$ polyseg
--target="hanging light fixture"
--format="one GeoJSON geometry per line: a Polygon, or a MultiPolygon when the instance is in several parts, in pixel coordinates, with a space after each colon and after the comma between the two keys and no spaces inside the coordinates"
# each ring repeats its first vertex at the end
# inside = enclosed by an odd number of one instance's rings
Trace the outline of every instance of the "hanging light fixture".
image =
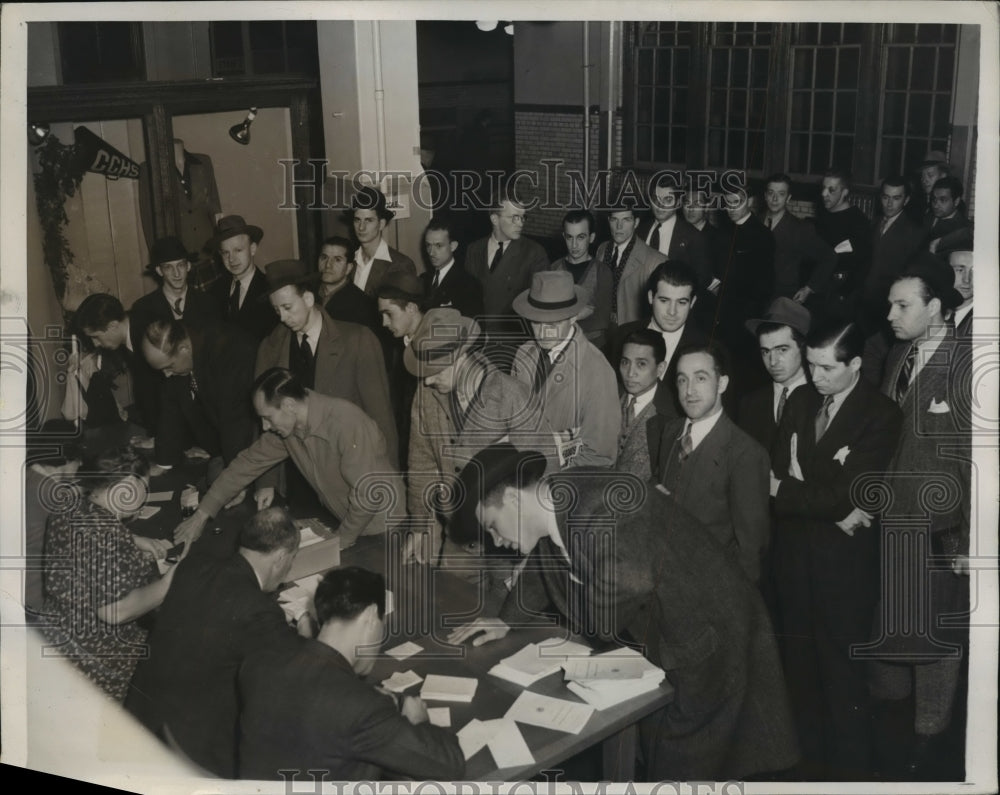
{"type": "Polygon", "coordinates": [[[233,140],[242,145],[248,145],[250,140],[250,127],[256,116],[257,108],[250,108],[247,116],[242,123],[232,126],[229,130],[229,135],[233,140]]]}
{"type": "Polygon", "coordinates": [[[498,21],[477,21],[475,24],[479,30],[485,32],[489,32],[495,29],[498,25],[498,21]]]}
{"type": "Polygon", "coordinates": [[[33,146],[37,146],[43,143],[50,133],[50,129],[48,125],[43,123],[28,123],[28,137],[29,143],[33,146]]]}
{"type": "Polygon", "coordinates": [[[510,36],[514,36],[514,24],[512,21],[505,24],[503,29],[506,34],[510,36]]]}

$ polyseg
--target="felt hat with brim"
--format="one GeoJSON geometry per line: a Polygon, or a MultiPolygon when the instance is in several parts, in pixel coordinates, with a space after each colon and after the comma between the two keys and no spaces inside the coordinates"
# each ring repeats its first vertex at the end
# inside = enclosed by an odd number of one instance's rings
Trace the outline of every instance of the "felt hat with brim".
{"type": "Polygon", "coordinates": [[[420,279],[414,275],[407,273],[395,273],[386,277],[376,290],[376,298],[404,300],[419,304],[425,298],[424,286],[420,279]]]}
{"type": "Polygon", "coordinates": [[[936,150],[932,150],[927,153],[923,161],[920,163],[919,168],[924,168],[937,165],[947,165],[948,161],[946,156],[943,152],[936,150]]]}
{"type": "Polygon", "coordinates": [[[370,186],[361,186],[351,199],[350,207],[345,212],[350,219],[356,210],[374,210],[378,217],[388,222],[394,218],[395,212],[388,209],[386,196],[379,190],[370,186]]]}
{"type": "Polygon", "coordinates": [[[476,341],[481,331],[475,320],[462,316],[459,311],[453,308],[434,308],[425,313],[421,322],[405,349],[403,358],[404,366],[409,373],[421,379],[440,373],[455,362],[462,348],[476,341]]]}
{"type": "Polygon", "coordinates": [[[811,315],[808,309],[801,304],[787,297],[778,297],[771,303],[763,317],[748,319],[745,324],[747,329],[755,336],[759,326],[764,323],[771,323],[784,325],[789,327],[803,335],[808,334],[811,326],[811,315]]]}
{"type": "Polygon", "coordinates": [[[210,242],[211,248],[216,249],[225,240],[243,234],[247,234],[252,243],[259,243],[263,236],[263,230],[257,226],[247,224],[241,215],[230,215],[220,219],[217,225],[216,232],[210,242]]]}
{"type": "Polygon", "coordinates": [[[537,482],[545,472],[546,460],[541,452],[530,450],[521,450],[508,443],[498,443],[485,448],[472,457],[459,474],[451,503],[442,507],[450,516],[448,527],[449,538],[460,544],[480,541],[480,523],[476,516],[476,509],[485,498],[502,483],[513,481],[519,489],[524,484],[537,482]]]}
{"type": "Polygon", "coordinates": [[[197,258],[195,254],[187,251],[180,239],[175,236],[168,236],[155,241],[150,250],[150,261],[146,266],[148,270],[155,271],[158,266],[164,263],[180,260],[193,261],[197,258]]]}
{"type": "Polygon", "coordinates": [[[529,321],[554,323],[574,317],[581,319],[588,317],[593,311],[589,305],[586,291],[574,283],[572,275],[566,271],[541,271],[533,275],[531,287],[517,296],[513,301],[512,305],[515,312],[529,321]]]}
{"type": "Polygon", "coordinates": [[[927,252],[920,252],[907,264],[902,274],[902,278],[913,277],[921,279],[934,296],[938,297],[941,302],[943,311],[955,309],[963,303],[964,299],[960,292],[954,287],[955,272],[952,267],[934,254],[927,252]]]}
{"type": "Polygon", "coordinates": [[[287,259],[271,262],[265,268],[265,275],[267,283],[267,296],[288,285],[307,285],[314,288],[320,277],[317,273],[309,271],[305,263],[298,260],[287,259]]]}

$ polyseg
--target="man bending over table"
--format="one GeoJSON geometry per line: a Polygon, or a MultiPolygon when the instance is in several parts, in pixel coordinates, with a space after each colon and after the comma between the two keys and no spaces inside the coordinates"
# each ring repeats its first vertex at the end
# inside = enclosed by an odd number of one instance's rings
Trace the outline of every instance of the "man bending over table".
{"type": "MultiPolygon", "coordinates": [[[[372,419],[352,403],[308,390],[285,368],[274,367],[262,373],[252,385],[253,405],[265,432],[252,444],[241,452],[213,483],[194,514],[177,527],[174,536],[176,542],[189,542],[198,538],[207,522],[239,492],[272,467],[290,458],[319,497],[323,505],[340,520],[341,549],[351,546],[360,534],[373,535],[386,532],[386,508],[404,505],[404,493],[400,476],[388,457],[384,436],[372,419]],[[380,504],[387,486],[394,496],[389,505],[380,504]],[[380,505],[365,497],[366,493],[374,494],[380,505]]],[[[274,496],[273,487],[256,491],[258,510],[270,506],[274,496]]]]}
{"type": "Polygon", "coordinates": [[[648,488],[635,476],[597,467],[575,468],[545,477],[545,459],[536,452],[518,452],[512,445],[498,444],[479,452],[462,471],[460,493],[466,496],[448,525],[458,541],[479,540],[482,527],[498,545],[514,548],[528,559],[496,618],[481,618],[454,631],[448,640],[457,644],[478,634],[473,646],[502,637],[512,628],[547,620],[556,612],[574,631],[585,632],[596,642],[644,646],[644,655],[664,670],[675,689],[673,702],[639,723],[648,780],[725,780],[789,768],[797,759],[796,738],[774,637],[760,594],[704,527],[660,489],[648,488]]]}

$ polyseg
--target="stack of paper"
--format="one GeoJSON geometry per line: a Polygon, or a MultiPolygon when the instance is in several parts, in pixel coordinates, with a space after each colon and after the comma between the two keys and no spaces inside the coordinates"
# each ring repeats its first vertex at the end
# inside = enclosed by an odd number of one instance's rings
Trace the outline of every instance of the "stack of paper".
{"type": "Polygon", "coordinates": [[[490,674],[522,686],[527,687],[539,680],[558,671],[567,662],[578,657],[587,657],[590,653],[590,649],[583,645],[567,641],[556,646],[549,644],[528,644],[516,653],[502,660],[490,669],[490,674]]]}
{"type": "Polygon", "coordinates": [[[488,746],[498,769],[534,764],[535,759],[515,723],[510,717],[484,721],[473,719],[456,734],[465,759],[469,759],[483,747],[488,746]]]}
{"type": "Polygon", "coordinates": [[[421,690],[421,697],[425,700],[471,702],[477,689],[478,680],[474,678],[428,674],[421,690]]]}
{"type": "Polygon", "coordinates": [[[594,712],[594,706],[543,695],[529,691],[523,691],[507,711],[504,717],[519,722],[578,735],[594,712]]]}
{"type": "Polygon", "coordinates": [[[622,648],[610,651],[585,660],[572,660],[563,665],[568,688],[597,709],[603,710],[637,696],[656,689],[665,677],[664,671],[651,663],[634,650],[622,648]]]}
{"type": "Polygon", "coordinates": [[[310,575],[295,581],[293,585],[279,592],[278,601],[289,621],[298,621],[310,608],[321,577],[317,575],[310,575]]]}
{"type": "Polygon", "coordinates": [[[331,537],[332,531],[317,519],[313,518],[294,520],[294,524],[300,531],[300,542],[299,549],[305,547],[331,537]]]}

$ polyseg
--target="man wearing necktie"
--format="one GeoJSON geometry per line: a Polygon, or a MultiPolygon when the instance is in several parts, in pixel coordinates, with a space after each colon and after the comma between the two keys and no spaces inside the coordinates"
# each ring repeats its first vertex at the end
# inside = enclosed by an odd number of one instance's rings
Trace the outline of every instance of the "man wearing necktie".
{"type": "MultiPolygon", "coordinates": [[[[624,389],[622,427],[619,442],[617,469],[634,474],[647,481],[652,475],[650,441],[647,434],[649,421],[657,412],[655,397],[663,376],[667,369],[666,346],[662,335],[650,329],[636,329],[625,338],[620,359],[619,368],[624,389]]],[[[658,443],[658,439],[651,439],[654,445],[658,443]]]]}
{"type": "Polygon", "coordinates": [[[602,243],[597,250],[595,257],[612,271],[613,287],[612,312],[611,320],[612,326],[633,322],[645,316],[643,297],[649,279],[658,264],[666,260],[665,255],[647,245],[636,232],[637,222],[636,213],[632,203],[626,199],[610,209],[608,219],[612,239],[602,243]]]}
{"type": "Polygon", "coordinates": [[[732,421],[724,412],[722,397],[729,385],[728,364],[725,354],[716,342],[688,346],[678,351],[675,384],[684,414],[664,424],[659,440],[656,458],[658,471],[652,474],[676,501],[705,525],[705,529],[741,567],[745,576],[756,585],[760,579],[762,558],[769,542],[770,518],[767,493],[769,460],[766,450],[732,421]]]}
{"type": "Polygon", "coordinates": [[[897,406],[859,376],[865,337],[860,325],[842,323],[814,328],[806,338],[806,355],[814,388],[798,388],[787,401],[772,452],[771,495],[777,520],[773,555],[784,666],[804,758],[800,774],[807,779],[864,780],[871,776],[872,756],[871,706],[866,678],[866,661],[853,654],[852,646],[869,641],[879,585],[879,535],[877,523],[854,507],[852,490],[858,478],[884,473],[900,433],[902,416],[897,406]]]}
{"type": "Polygon", "coordinates": [[[704,237],[687,222],[680,211],[683,205],[684,189],[678,174],[667,172],[651,187],[650,200],[651,219],[638,228],[638,235],[653,251],[658,251],[671,261],[684,261],[694,271],[701,285],[707,287],[713,278],[711,258],[704,237]]]}
{"type": "Polygon", "coordinates": [[[479,317],[483,311],[483,286],[476,277],[468,273],[463,266],[456,261],[455,254],[459,243],[454,234],[454,226],[451,221],[441,218],[433,218],[424,231],[424,248],[430,269],[421,275],[426,301],[424,308],[453,307],[466,317],[473,318],[479,317]]]}
{"type": "Polygon", "coordinates": [[[217,280],[212,287],[212,292],[226,321],[240,326],[252,334],[258,341],[267,336],[277,323],[277,318],[265,300],[267,293],[265,275],[255,266],[254,259],[264,232],[260,227],[246,223],[241,216],[232,215],[220,218],[212,244],[230,277],[217,280]]]}

